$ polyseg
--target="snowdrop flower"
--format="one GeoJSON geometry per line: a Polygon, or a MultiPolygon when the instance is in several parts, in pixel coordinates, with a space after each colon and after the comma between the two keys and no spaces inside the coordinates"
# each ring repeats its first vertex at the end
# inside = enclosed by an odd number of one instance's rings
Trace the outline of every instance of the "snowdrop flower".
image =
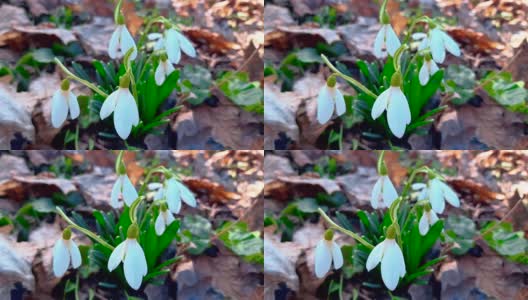
{"type": "Polygon", "coordinates": [[[138,290],[141,285],[143,277],[147,274],[147,264],[144,252],[137,240],[139,233],[139,229],[137,224],[133,224],[128,228],[127,235],[127,239],[118,245],[112,252],[108,261],[108,269],[111,273],[122,261],[123,263],[124,273],[126,281],[134,290],[138,290]]]}
{"type": "Polygon", "coordinates": [[[164,55],[162,55],[157,68],[155,72],[155,79],[157,86],[161,86],[166,79],[175,69],[171,63],[167,61],[167,57],[164,53],[164,55]]]}
{"type": "Polygon", "coordinates": [[[430,199],[429,200],[433,211],[437,213],[442,213],[445,208],[445,201],[456,207],[460,207],[460,201],[456,193],[446,184],[438,178],[434,178],[427,183],[427,185],[422,183],[416,183],[412,186],[414,190],[421,191],[418,198],[420,200],[430,199]]]}
{"type": "Polygon", "coordinates": [[[421,51],[429,48],[431,52],[433,60],[438,63],[444,63],[446,55],[446,50],[455,56],[461,56],[461,51],[458,45],[448,34],[437,27],[434,27],[428,34],[422,33],[417,33],[413,34],[413,39],[417,40],[421,40],[418,50],[421,51]]]}
{"type": "Polygon", "coordinates": [[[381,273],[383,282],[388,289],[392,291],[398,286],[399,279],[404,277],[406,273],[406,268],[403,253],[395,239],[396,234],[393,226],[391,225],[387,230],[386,239],[374,247],[367,259],[366,266],[367,270],[370,271],[376,267],[381,261],[381,273]]]}
{"type": "Polygon", "coordinates": [[[160,208],[160,211],[158,216],[155,222],[155,229],[157,236],[161,236],[165,230],[175,219],[171,212],[168,211],[165,203],[163,203],[160,208]]]}
{"type": "Polygon", "coordinates": [[[343,256],[340,248],[337,244],[333,239],[333,230],[327,230],[324,235],[324,238],[317,244],[315,252],[315,273],[317,278],[323,278],[329,271],[331,267],[333,260],[334,267],[336,270],[342,267],[343,263],[343,256]]]}
{"type": "Polygon", "coordinates": [[[70,82],[66,79],[61,82],[61,88],[55,92],[52,99],[51,110],[51,122],[53,127],[58,128],[62,125],[67,118],[69,111],[71,119],[74,119],[78,117],[80,113],[80,110],[77,98],[70,90],[70,82]]]}
{"type": "Polygon", "coordinates": [[[131,61],[135,59],[137,55],[137,48],[134,40],[132,36],[128,30],[125,24],[123,15],[120,15],[118,18],[117,26],[111,37],[108,48],[109,55],[112,59],[121,58],[132,48],[134,49],[130,56],[131,61]]]}
{"type": "Polygon", "coordinates": [[[119,136],[124,140],[126,140],[130,134],[132,127],[139,124],[139,112],[134,98],[129,90],[130,79],[128,75],[125,75],[120,78],[120,84],[119,88],[107,97],[100,111],[100,117],[102,120],[109,116],[113,111],[114,115],[114,126],[119,136]]]}
{"type": "Polygon", "coordinates": [[[429,228],[435,224],[439,219],[436,213],[432,210],[430,205],[428,204],[424,207],[424,211],[419,221],[419,231],[422,236],[425,236],[429,230],[429,228]]]}
{"type": "Polygon", "coordinates": [[[334,75],[328,78],[327,82],[321,89],[318,96],[317,103],[317,119],[320,124],[324,124],[329,121],[334,113],[334,107],[338,116],[343,115],[346,111],[346,106],[345,101],[343,95],[336,87],[336,79],[334,75]]]}
{"type": "Polygon", "coordinates": [[[371,194],[371,204],[374,209],[381,208],[390,207],[393,202],[399,197],[396,190],[388,175],[385,174],[379,177],[375,184],[371,194]]]}
{"type": "Polygon", "coordinates": [[[64,275],[70,264],[70,261],[73,268],[77,268],[81,265],[82,261],[80,252],[78,247],[75,242],[71,238],[71,230],[67,227],[63,232],[62,236],[56,243],[53,250],[53,272],[56,277],[61,277],[64,275]]]}
{"type": "Polygon", "coordinates": [[[399,39],[391,25],[387,19],[387,22],[383,24],[375,39],[374,46],[374,55],[378,58],[382,58],[388,54],[393,57],[397,50],[401,47],[401,43],[399,39]]]}
{"type": "Polygon", "coordinates": [[[173,177],[164,182],[164,184],[158,183],[151,183],[148,185],[149,189],[157,191],[154,197],[154,201],[165,199],[167,203],[169,209],[172,213],[177,214],[181,209],[181,204],[182,200],[187,204],[192,207],[196,207],[196,200],[192,192],[184,185],[175,178],[173,177]]]}
{"type": "Polygon", "coordinates": [[[427,54],[424,59],[424,62],[419,72],[419,76],[420,84],[423,86],[427,85],[429,81],[430,77],[432,77],[438,70],[439,72],[439,68],[435,61],[433,60],[429,54],[427,54]]]}
{"type": "Polygon", "coordinates": [[[119,207],[119,198],[123,199],[127,206],[131,206],[132,203],[138,198],[138,194],[136,190],[125,171],[125,172],[121,173],[118,178],[114,184],[111,193],[111,201],[110,203],[112,207],[117,208],[119,207]]]}
{"type": "Polygon", "coordinates": [[[182,51],[186,54],[191,57],[196,57],[196,51],[191,42],[184,35],[174,28],[169,28],[171,29],[166,30],[163,35],[158,33],[150,34],[148,39],[156,41],[154,47],[155,51],[165,50],[168,56],[169,61],[174,64],[179,64],[181,57],[181,53],[182,51]]]}
{"type": "Polygon", "coordinates": [[[405,133],[406,127],[411,121],[411,115],[409,105],[406,97],[402,90],[401,91],[402,77],[401,73],[397,72],[391,77],[391,87],[378,96],[373,106],[371,113],[371,116],[375,121],[386,109],[387,113],[387,118],[389,127],[392,133],[398,138],[402,138],[405,133]]]}

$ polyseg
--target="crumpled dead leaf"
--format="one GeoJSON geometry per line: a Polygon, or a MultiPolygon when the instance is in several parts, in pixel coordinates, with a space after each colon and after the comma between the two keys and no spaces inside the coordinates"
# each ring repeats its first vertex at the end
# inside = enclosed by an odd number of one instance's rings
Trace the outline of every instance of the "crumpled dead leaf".
{"type": "Polygon", "coordinates": [[[21,201],[33,197],[43,197],[47,196],[50,197],[55,193],[67,194],[76,191],[77,189],[71,181],[66,179],[50,177],[50,174],[42,173],[36,176],[14,176],[10,179],[5,181],[0,184],[0,195],[11,199],[21,201]]]}
{"type": "Polygon", "coordinates": [[[282,50],[288,50],[296,47],[301,48],[310,47],[314,47],[320,42],[327,44],[331,44],[340,41],[341,39],[337,33],[333,30],[325,28],[318,28],[316,27],[312,28],[304,26],[279,26],[265,34],[265,41],[264,45],[267,47],[271,47],[282,50]]]}
{"type": "Polygon", "coordinates": [[[296,197],[304,197],[315,196],[319,193],[331,194],[335,192],[341,191],[341,189],[337,183],[333,180],[325,178],[316,178],[304,176],[279,176],[274,180],[267,183],[264,190],[265,197],[270,197],[274,199],[285,201],[290,200],[296,197]]]}
{"type": "Polygon", "coordinates": [[[24,98],[22,93],[16,93],[12,91],[13,87],[0,83],[0,107],[3,107],[0,111],[0,149],[23,149],[27,144],[35,140],[35,130],[31,121],[31,115],[17,99],[24,98]]]}
{"type": "Polygon", "coordinates": [[[207,46],[212,52],[223,54],[227,53],[234,50],[239,50],[240,46],[236,43],[229,41],[224,36],[219,33],[203,28],[193,27],[188,28],[184,28],[183,31],[190,39],[196,43],[207,46]]]}
{"type": "Polygon", "coordinates": [[[237,200],[242,197],[237,193],[228,191],[221,185],[215,182],[209,180],[205,178],[184,178],[183,181],[185,185],[195,193],[206,193],[210,200],[222,203],[233,200],[237,200]]]}

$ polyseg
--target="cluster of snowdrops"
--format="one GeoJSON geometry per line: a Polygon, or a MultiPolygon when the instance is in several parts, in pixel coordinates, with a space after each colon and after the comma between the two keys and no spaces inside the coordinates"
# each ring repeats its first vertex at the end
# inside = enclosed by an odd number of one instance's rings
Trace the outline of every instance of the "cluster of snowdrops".
{"type": "MultiPolygon", "coordinates": [[[[356,80],[340,72],[324,57],[323,58],[328,65],[334,72],[327,80],[326,84],[321,88],[317,101],[317,121],[323,125],[331,119],[335,112],[339,117],[346,112],[346,105],[344,97],[340,90],[336,87],[337,77],[341,77],[355,87],[376,99],[369,114],[373,120],[378,119],[386,110],[388,127],[394,136],[401,138],[405,135],[406,128],[411,122],[411,112],[408,100],[404,92],[405,76],[402,72],[400,59],[403,53],[410,50],[410,43],[402,44],[390,23],[390,18],[386,10],[387,0],[381,6],[379,20],[382,26],[375,39],[373,53],[379,60],[388,56],[393,58],[395,72],[390,79],[390,86],[378,95],[356,80]]],[[[446,51],[456,56],[461,56],[461,50],[455,41],[442,29],[442,25],[430,18],[423,16],[414,21],[409,31],[411,33],[417,23],[425,23],[429,29],[428,33],[418,32],[412,34],[412,39],[418,42],[417,51],[411,61],[417,61],[419,57],[423,62],[419,71],[419,81],[422,86],[427,85],[432,76],[440,70],[438,64],[444,63],[446,56],[446,51]]]]}
{"type": "MultiPolygon", "coordinates": [[[[72,228],[86,235],[95,241],[109,248],[113,249],[107,263],[108,272],[114,271],[122,261],[124,274],[126,281],[131,288],[138,290],[148,270],[145,253],[139,242],[142,222],[138,222],[137,209],[140,204],[146,200],[146,195],[141,195],[142,188],[139,194],[129,178],[122,160],[122,151],[116,162],[116,170],[118,177],[112,189],[110,203],[116,210],[124,206],[122,202],[129,208],[131,223],[127,230],[125,239],[115,247],[110,245],[95,233],[74,223],[65,214],[61,209],[57,208],[58,213],[70,224],[63,230],[62,237],[58,239],[54,247],[52,267],[55,276],[62,277],[67,271],[70,265],[74,268],[80,267],[82,263],[81,253],[78,246],[72,238],[72,228]]],[[[173,214],[179,214],[183,202],[192,207],[196,207],[197,203],[194,195],[179,179],[177,174],[164,167],[158,167],[150,171],[145,180],[146,187],[151,191],[153,201],[149,203],[149,212],[155,206],[159,207],[154,227],[157,235],[161,236],[165,231],[176,219],[173,214]],[[152,173],[160,173],[165,178],[164,182],[148,182],[152,173]]]]}
{"type": "MultiPolygon", "coordinates": [[[[103,92],[94,84],[80,78],[65,68],[59,60],[55,59],[56,63],[67,75],[58,90],[53,94],[51,108],[51,122],[53,127],[58,128],[65,122],[69,113],[71,120],[80,116],[80,109],[77,97],[70,89],[70,80],[74,80],[82,84],[106,98],[99,112],[102,121],[113,113],[114,128],[121,139],[126,140],[130,134],[133,127],[138,125],[140,121],[137,101],[135,93],[131,93],[130,89],[135,90],[135,81],[129,64],[138,56],[138,49],[133,37],[127,28],[125,22],[125,18],[121,11],[122,0],[119,0],[115,8],[114,19],[116,26],[108,45],[108,54],[110,58],[115,59],[122,58],[127,71],[120,77],[118,89],[108,95],[103,92]]],[[[156,84],[160,87],[167,77],[175,70],[174,66],[180,62],[182,52],[191,57],[196,57],[196,52],[192,44],[180,31],[177,25],[165,18],[160,17],[153,20],[147,27],[156,22],[162,24],[165,29],[163,33],[150,33],[147,38],[154,42],[152,55],[160,59],[154,75],[156,84]]]]}
{"type": "Polygon", "coordinates": [[[409,214],[404,217],[408,219],[411,215],[418,216],[415,220],[419,220],[416,225],[421,236],[427,235],[430,229],[440,220],[438,215],[444,212],[446,201],[456,207],[460,207],[460,201],[456,193],[445,183],[445,179],[437,171],[425,166],[415,169],[411,174],[400,196],[388,175],[387,168],[383,161],[383,152],[378,159],[378,169],[379,177],[374,186],[371,195],[371,206],[375,209],[388,209],[387,212],[390,216],[390,225],[384,228],[385,232],[378,237],[382,242],[374,246],[363,237],[340,226],[330,219],[323,210],[319,209],[321,215],[329,225],[329,229],[325,233],[322,239],[317,244],[315,252],[315,275],[319,278],[324,278],[331,268],[332,264],[336,270],[342,267],[344,263],[343,256],[341,249],[334,239],[334,230],[337,230],[353,238],[370,250],[366,263],[366,268],[369,272],[381,264],[381,275],[384,285],[391,291],[395,290],[400,280],[407,274],[406,263],[402,249],[404,245],[402,237],[405,225],[399,223],[399,217],[403,215],[401,208],[404,202],[408,202],[412,207],[409,214]],[[415,177],[419,174],[428,179],[426,183],[420,182],[414,182],[415,177]],[[417,193],[416,202],[411,203],[411,189],[417,193]]]}

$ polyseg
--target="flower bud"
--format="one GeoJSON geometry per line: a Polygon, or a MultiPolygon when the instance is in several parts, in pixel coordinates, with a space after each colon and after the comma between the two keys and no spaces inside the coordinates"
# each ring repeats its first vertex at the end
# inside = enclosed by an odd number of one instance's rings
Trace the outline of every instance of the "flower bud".
{"type": "Polygon", "coordinates": [[[329,230],[326,230],[324,235],[324,239],[328,241],[332,241],[333,239],[334,233],[331,229],[327,229],[329,230]]]}
{"type": "Polygon", "coordinates": [[[137,238],[139,235],[139,228],[137,224],[135,223],[134,223],[130,225],[127,231],[127,238],[132,239],[137,239],[137,238]]]}
{"type": "Polygon", "coordinates": [[[72,235],[71,229],[68,227],[65,229],[64,230],[62,234],[62,238],[65,240],[70,240],[72,235]]]}
{"type": "Polygon", "coordinates": [[[392,75],[391,82],[391,86],[394,87],[401,87],[403,82],[403,80],[401,72],[398,71],[392,75]]]}
{"type": "Polygon", "coordinates": [[[69,91],[70,87],[70,83],[68,79],[64,79],[61,83],[61,90],[64,91],[69,91]]]}

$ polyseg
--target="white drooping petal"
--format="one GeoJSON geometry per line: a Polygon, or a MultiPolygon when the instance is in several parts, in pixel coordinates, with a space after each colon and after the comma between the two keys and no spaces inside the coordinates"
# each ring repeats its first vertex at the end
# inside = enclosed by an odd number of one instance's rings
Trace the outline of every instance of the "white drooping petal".
{"type": "Polygon", "coordinates": [[[418,33],[413,33],[412,35],[412,39],[418,41],[420,41],[426,38],[427,38],[427,34],[422,32],[416,32],[418,33]]]}
{"type": "Polygon", "coordinates": [[[422,51],[429,48],[430,46],[430,39],[431,38],[427,37],[423,39],[420,43],[418,47],[418,51],[422,51]]]}
{"type": "Polygon", "coordinates": [[[402,138],[405,133],[406,127],[411,121],[410,109],[407,100],[405,96],[399,87],[391,87],[392,91],[390,97],[389,103],[387,109],[387,118],[389,127],[394,135],[399,138],[402,138]]]}
{"type": "Polygon", "coordinates": [[[68,105],[71,119],[73,119],[77,118],[80,114],[80,108],[77,99],[77,98],[70,90],[68,100],[68,105]]]}
{"type": "Polygon", "coordinates": [[[387,108],[389,100],[389,98],[391,95],[391,90],[390,88],[388,89],[378,96],[372,108],[371,115],[372,119],[374,120],[378,118],[387,108]]]}
{"type": "Polygon", "coordinates": [[[167,211],[164,216],[165,218],[165,222],[166,226],[168,226],[174,222],[175,220],[174,216],[168,211],[167,211]]]}
{"type": "Polygon", "coordinates": [[[165,226],[166,227],[165,221],[162,215],[162,212],[160,212],[157,217],[155,223],[155,230],[157,235],[160,236],[162,235],[165,230],[165,226]]]}
{"type": "Polygon", "coordinates": [[[155,81],[158,86],[161,86],[165,80],[166,76],[165,70],[166,72],[166,70],[164,66],[166,63],[167,62],[160,61],[157,68],[156,67],[155,76],[155,81]]]}
{"type": "Polygon", "coordinates": [[[430,67],[429,73],[431,77],[437,72],[439,71],[439,67],[438,66],[434,60],[431,60],[430,63],[429,69],[430,67]]]}
{"type": "Polygon", "coordinates": [[[176,33],[177,39],[178,39],[181,50],[186,54],[191,57],[195,57],[196,55],[196,51],[192,44],[184,35],[177,31],[175,31],[176,33]]]}
{"type": "Polygon", "coordinates": [[[317,119],[320,124],[324,124],[328,122],[331,118],[333,114],[334,110],[334,103],[332,99],[331,94],[326,84],[321,89],[318,96],[317,101],[317,119]]]}
{"type": "Polygon", "coordinates": [[[382,279],[387,288],[392,291],[398,286],[399,278],[404,276],[405,272],[405,264],[402,252],[398,245],[394,239],[387,239],[384,241],[386,245],[385,250],[381,263],[381,267],[382,279]]]}
{"type": "Polygon", "coordinates": [[[443,41],[445,48],[448,51],[455,56],[457,56],[457,57],[461,55],[461,51],[459,46],[458,45],[446,32],[440,30],[443,41]]]}
{"type": "Polygon", "coordinates": [[[183,201],[188,205],[192,207],[196,207],[196,200],[194,195],[186,186],[181,183],[177,181],[176,182],[177,184],[180,192],[180,196],[183,201]]]}
{"type": "Polygon", "coordinates": [[[386,37],[386,45],[387,51],[391,56],[395,56],[394,55],[398,49],[399,48],[401,47],[401,44],[394,30],[391,25],[385,25],[387,26],[386,37]]]}
{"type": "Polygon", "coordinates": [[[346,111],[346,105],[343,94],[336,88],[335,89],[335,93],[334,95],[335,99],[336,114],[339,116],[343,115],[346,111]]]}
{"type": "Polygon", "coordinates": [[[425,60],[419,72],[419,80],[421,85],[423,86],[427,85],[428,82],[430,77],[428,63],[430,62],[425,62],[425,60]]]}
{"type": "Polygon", "coordinates": [[[422,236],[424,236],[428,233],[430,223],[429,225],[427,214],[428,213],[424,212],[421,217],[419,221],[419,231],[422,236]]]}
{"type": "Polygon", "coordinates": [[[374,43],[374,47],[373,51],[374,55],[378,58],[383,58],[386,52],[384,50],[385,46],[386,26],[387,25],[383,25],[380,29],[376,36],[374,43]]]}
{"type": "Polygon", "coordinates": [[[315,273],[317,278],[323,278],[330,269],[332,260],[332,254],[329,247],[328,247],[327,243],[324,239],[319,241],[316,247],[315,254],[315,273]]]}
{"type": "Polygon", "coordinates": [[[135,188],[129,178],[126,174],[120,176],[122,179],[122,196],[126,204],[129,206],[138,198],[138,194],[135,188]]]}
{"type": "Polygon", "coordinates": [[[438,179],[434,179],[430,181],[429,186],[429,199],[431,206],[434,211],[438,213],[442,213],[444,211],[445,207],[445,201],[443,197],[443,191],[438,179]]]}
{"type": "Polygon", "coordinates": [[[52,98],[51,111],[51,123],[54,128],[59,128],[63,124],[67,117],[68,113],[68,103],[63,91],[59,88],[54,94],[52,98]]]}
{"type": "Polygon", "coordinates": [[[125,251],[127,250],[127,240],[126,240],[122,242],[113,250],[113,251],[110,256],[107,267],[110,272],[114,270],[120,264],[123,259],[125,255],[125,251]]]}
{"type": "Polygon", "coordinates": [[[122,181],[119,177],[114,184],[111,193],[110,205],[115,208],[118,208],[119,206],[119,198],[121,194],[122,186],[122,181]]]}
{"type": "Polygon", "coordinates": [[[439,29],[435,28],[430,33],[430,48],[433,59],[438,63],[443,63],[446,55],[443,37],[441,32],[439,29]]]}
{"type": "Polygon", "coordinates": [[[121,32],[121,42],[122,54],[120,55],[124,55],[130,50],[128,49],[133,48],[133,51],[130,56],[130,60],[134,60],[137,56],[137,48],[135,44],[135,42],[132,36],[124,24],[123,26],[123,30],[121,32]]]}
{"type": "Polygon", "coordinates": [[[126,140],[130,134],[131,130],[133,126],[139,124],[139,115],[137,106],[133,96],[127,88],[120,88],[121,92],[116,102],[117,102],[114,113],[114,124],[116,131],[120,137],[124,140],[126,140]]]}
{"type": "Polygon", "coordinates": [[[432,210],[429,213],[429,221],[428,219],[430,226],[431,224],[431,226],[435,224],[439,219],[436,213],[432,210]]]}
{"type": "Polygon", "coordinates": [[[367,271],[371,271],[373,269],[380,263],[384,253],[385,247],[385,241],[383,241],[374,247],[374,248],[370,253],[367,259],[366,266],[367,271]]]}
{"type": "Polygon", "coordinates": [[[459,207],[460,205],[460,201],[457,195],[448,185],[441,181],[438,181],[443,193],[444,197],[452,206],[459,207]]]}
{"type": "Polygon", "coordinates": [[[398,197],[397,191],[391,181],[389,176],[385,175],[382,180],[383,184],[382,190],[384,206],[388,207],[392,206],[391,205],[398,197]]]}
{"type": "Polygon", "coordinates": [[[376,209],[381,206],[382,208],[383,203],[380,203],[380,202],[382,195],[383,178],[381,176],[376,182],[371,193],[371,206],[375,209],[376,209]]]}
{"type": "Polygon", "coordinates": [[[147,265],[145,255],[142,248],[139,244],[136,239],[127,239],[127,245],[126,254],[124,260],[124,271],[125,277],[128,283],[133,289],[137,290],[141,285],[143,277],[147,274],[147,265]]]}
{"type": "Polygon", "coordinates": [[[117,26],[113,33],[109,42],[108,52],[110,57],[110,58],[114,59],[118,57],[119,53],[121,34],[122,28],[121,26],[117,26]]]}
{"type": "Polygon", "coordinates": [[[159,190],[157,189],[163,188],[163,184],[158,182],[152,182],[154,183],[149,183],[147,186],[149,190],[159,190]]]}
{"type": "Polygon", "coordinates": [[[77,268],[82,264],[82,260],[80,251],[76,243],[71,239],[69,241],[69,250],[71,257],[72,268],[77,268]]]}
{"type": "Polygon", "coordinates": [[[53,270],[55,277],[59,277],[63,276],[67,269],[70,263],[70,255],[67,247],[63,239],[61,237],[56,243],[53,250],[53,270]]]}
{"type": "Polygon", "coordinates": [[[120,93],[121,89],[118,89],[109,95],[102,105],[100,112],[100,116],[101,120],[102,120],[109,116],[115,109],[117,103],[117,99],[120,97],[120,93]]]}
{"type": "Polygon", "coordinates": [[[411,186],[413,190],[421,190],[427,187],[427,185],[423,183],[413,183],[412,186],[411,186]]]}
{"type": "Polygon", "coordinates": [[[343,256],[341,250],[341,249],[338,244],[334,241],[332,241],[332,246],[331,244],[332,250],[332,255],[333,259],[334,269],[338,269],[342,267],[343,265],[343,256]]]}
{"type": "Polygon", "coordinates": [[[180,44],[176,30],[172,29],[170,29],[165,31],[165,47],[169,61],[174,64],[178,64],[181,58],[181,53],[180,44]]]}
{"type": "Polygon", "coordinates": [[[164,37],[163,36],[161,33],[151,33],[147,35],[147,38],[152,41],[156,41],[164,37]]]}
{"type": "Polygon", "coordinates": [[[168,207],[171,212],[175,214],[179,213],[179,212],[181,208],[181,193],[178,185],[175,179],[171,178],[173,179],[169,179],[166,183],[166,192],[165,194],[168,207]]]}

